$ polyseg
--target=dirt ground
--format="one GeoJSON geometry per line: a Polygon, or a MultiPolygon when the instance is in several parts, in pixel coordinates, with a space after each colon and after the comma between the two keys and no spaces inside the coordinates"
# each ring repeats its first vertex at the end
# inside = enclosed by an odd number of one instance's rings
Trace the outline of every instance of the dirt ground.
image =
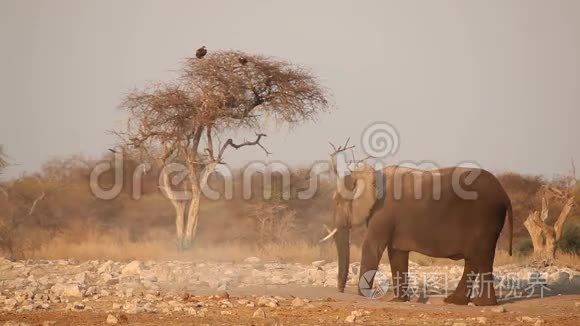
{"type": "MultiPolygon", "coordinates": [[[[442,297],[404,303],[391,303],[389,295],[374,301],[355,295],[353,288],[343,294],[336,293],[334,289],[327,288],[287,287],[274,287],[270,288],[248,288],[232,291],[230,300],[234,301],[245,298],[254,299],[256,295],[277,295],[287,299],[280,301],[280,306],[275,308],[263,307],[265,318],[253,318],[256,307],[237,306],[227,309],[213,308],[208,310],[205,317],[192,316],[182,313],[150,313],[130,314],[110,312],[111,302],[103,301],[93,305],[93,311],[72,312],[64,310],[64,303],[60,309],[19,313],[0,313],[0,324],[10,321],[27,323],[33,325],[104,325],[109,312],[119,318],[119,324],[142,325],[328,325],[345,324],[345,318],[355,311],[359,311],[363,315],[356,318],[353,323],[367,325],[472,325],[480,324],[499,325],[580,325],[580,294],[569,294],[513,300],[502,300],[501,304],[505,308],[505,312],[492,311],[494,307],[459,306],[443,304],[442,297]],[[291,302],[294,296],[310,299],[311,304],[303,307],[292,307],[291,302]]],[[[220,299],[204,295],[200,295],[193,298],[206,302],[220,299]]]]}

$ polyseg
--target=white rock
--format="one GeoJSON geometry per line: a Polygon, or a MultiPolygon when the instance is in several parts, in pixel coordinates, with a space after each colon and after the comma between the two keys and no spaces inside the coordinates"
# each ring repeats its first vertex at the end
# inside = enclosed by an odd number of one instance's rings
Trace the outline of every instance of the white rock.
{"type": "Polygon", "coordinates": [[[566,272],[561,271],[557,271],[548,275],[548,286],[551,287],[558,287],[567,286],[570,281],[570,274],[566,272]]]}
{"type": "Polygon", "coordinates": [[[114,316],[115,315],[109,314],[106,319],[106,323],[109,324],[116,324],[118,323],[118,319],[114,316]]]}
{"type": "Polygon", "coordinates": [[[30,326],[30,324],[22,322],[10,321],[8,321],[4,323],[3,326],[30,326]]]}
{"type": "Polygon", "coordinates": [[[305,305],[305,302],[300,298],[297,297],[292,300],[291,305],[294,307],[301,307],[305,305]]]}
{"type": "Polygon", "coordinates": [[[253,318],[266,318],[266,315],[264,311],[260,308],[258,308],[253,314],[253,318]]]}
{"type": "Polygon", "coordinates": [[[353,315],[357,317],[361,317],[365,315],[369,315],[370,313],[369,311],[358,309],[360,310],[355,310],[351,312],[351,315],[353,315]]]}
{"type": "Polygon", "coordinates": [[[157,308],[154,304],[150,303],[145,303],[143,306],[143,310],[148,313],[155,313],[157,312],[157,308]]]}
{"type": "Polygon", "coordinates": [[[90,287],[85,291],[84,295],[88,297],[88,296],[92,296],[97,294],[97,292],[98,292],[96,287],[92,286],[90,287]]]}
{"type": "Polygon", "coordinates": [[[18,303],[17,299],[11,298],[9,299],[4,300],[4,304],[6,309],[8,310],[12,310],[15,309],[18,303]]]}
{"type": "Polygon", "coordinates": [[[199,310],[198,310],[196,314],[196,317],[202,318],[206,316],[207,310],[208,312],[207,308],[203,308],[199,310]]]}
{"type": "Polygon", "coordinates": [[[504,306],[498,306],[496,307],[491,308],[491,311],[494,312],[499,313],[503,313],[507,311],[504,306]]]}
{"type": "Polygon", "coordinates": [[[570,280],[571,285],[572,289],[575,289],[580,288],[580,274],[576,274],[578,275],[573,275],[570,280]]]}
{"type": "Polygon", "coordinates": [[[480,324],[486,324],[487,322],[487,318],[485,317],[476,317],[476,321],[480,324]]]}
{"type": "Polygon", "coordinates": [[[131,314],[136,314],[140,313],[145,312],[145,308],[135,303],[126,303],[123,307],[126,313],[131,314]]]}
{"type": "Polygon", "coordinates": [[[325,283],[327,276],[326,277],[327,273],[325,271],[321,270],[316,270],[311,272],[310,276],[312,280],[313,284],[317,285],[321,285],[325,283]]]}
{"type": "Polygon", "coordinates": [[[259,298],[257,302],[258,307],[271,307],[273,308],[278,306],[278,302],[274,299],[269,297],[263,296],[259,298]]]}
{"type": "Polygon", "coordinates": [[[135,260],[125,265],[121,271],[122,275],[140,275],[143,270],[143,263],[140,261],[135,260]]]}
{"type": "Polygon", "coordinates": [[[542,324],[543,322],[543,320],[539,318],[536,318],[527,316],[523,316],[517,318],[518,321],[531,323],[538,324],[542,324]]]}
{"type": "Polygon", "coordinates": [[[316,268],[318,268],[323,266],[327,263],[326,262],[325,260],[320,260],[312,262],[312,266],[316,268]]]}
{"type": "Polygon", "coordinates": [[[58,283],[60,284],[55,284],[51,289],[52,292],[60,296],[67,297],[82,297],[83,295],[80,289],[78,284],[62,284],[58,283]]]}
{"type": "Polygon", "coordinates": [[[129,288],[125,289],[124,293],[125,297],[126,297],[128,298],[133,297],[134,293],[134,289],[132,288],[129,288]]]}
{"type": "Polygon", "coordinates": [[[275,275],[270,279],[270,283],[273,284],[281,285],[285,285],[289,283],[289,282],[290,281],[283,276],[279,275],[275,275]]]}
{"type": "Polygon", "coordinates": [[[70,310],[81,311],[81,310],[85,310],[86,307],[84,303],[80,302],[74,302],[73,304],[69,306],[70,310]]]}
{"type": "Polygon", "coordinates": [[[101,274],[106,272],[108,273],[112,272],[113,267],[112,269],[113,262],[109,260],[102,264],[97,268],[97,273],[101,274]]]}
{"type": "Polygon", "coordinates": [[[337,279],[327,279],[324,284],[325,288],[326,287],[336,288],[338,284],[338,283],[337,279]]]}
{"type": "Polygon", "coordinates": [[[77,283],[81,285],[84,285],[86,283],[87,279],[87,272],[82,272],[76,275],[75,274],[74,281],[77,283]]]}
{"type": "Polygon", "coordinates": [[[244,263],[253,264],[262,262],[261,261],[261,259],[257,257],[248,257],[244,259],[244,263]]]}
{"type": "Polygon", "coordinates": [[[350,315],[346,317],[344,321],[346,323],[353,323],[355,322],[357,317],[353,315],[350,315]]]}

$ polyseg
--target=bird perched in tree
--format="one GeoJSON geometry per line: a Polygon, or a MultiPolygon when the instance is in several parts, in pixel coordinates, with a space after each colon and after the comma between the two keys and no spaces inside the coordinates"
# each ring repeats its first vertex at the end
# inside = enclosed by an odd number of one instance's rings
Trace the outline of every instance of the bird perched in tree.
{"type": "Polygon", "coordinates": [[[239,57],[238,60],[241,65],[244,65],[248,63],[248,59],[244,57],[239,57]]]}
{"type": "Polygon", "coordinates": [[[196,57],[199,59],[203,58],[207,53],[207,50],[205,46],[200,47],[202,48],[197,49],[196,53],[196,57]]]}

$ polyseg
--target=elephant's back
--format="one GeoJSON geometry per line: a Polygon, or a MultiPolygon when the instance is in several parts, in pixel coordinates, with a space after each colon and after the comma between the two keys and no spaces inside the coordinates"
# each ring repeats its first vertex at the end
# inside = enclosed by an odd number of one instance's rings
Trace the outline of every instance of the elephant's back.
{"type": "Polygon", "coordinates": [[[510,201],[507,194],[498,179],[489,171],[477,168],[455,167],[448,167],[439,169],[425,170],[399,166],[390,166],[383,169],[385,189],[389,200],[415,201],[419,202],[424,201],[455,201],[459,200],[476,201],[480,200],[491,201],[496,200],[505,203],[510,201]]]}

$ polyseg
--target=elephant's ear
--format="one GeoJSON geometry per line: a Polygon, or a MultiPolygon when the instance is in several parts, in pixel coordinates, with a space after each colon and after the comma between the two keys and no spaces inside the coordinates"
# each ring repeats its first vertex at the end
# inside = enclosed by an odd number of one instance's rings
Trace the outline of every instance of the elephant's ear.
{"type": "Polygon", "coordinates": [[[374,206],[377,199],[376,192],[376,180],[374,169],[363,169],[365,170],[353,172],[353,178],[356,180],[355,183],[354,197],[352,201],[352,208],[351,226],[356,226],[366,222],[374,206]]]}

